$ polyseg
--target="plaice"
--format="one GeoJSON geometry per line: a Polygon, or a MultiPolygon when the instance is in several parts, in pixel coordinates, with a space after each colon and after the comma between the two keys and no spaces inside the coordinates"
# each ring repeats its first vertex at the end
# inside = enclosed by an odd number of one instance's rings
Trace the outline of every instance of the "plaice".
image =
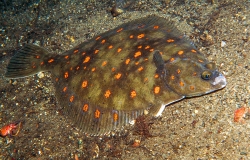
{"type": "Polygon", "coordinates": [[[72,49],[60,55],[55,55],[48,53],[45,49],[35,45],[29,44],[22,49],[11,59],[5,76],[8,78],[18,78],[32,75],[42,71],[51,71],[56,91],[56,98],[64,110],[65,115],[69,117],[84,133],[92,135],[101,135],[108,134],[110,131],[120,129],[124,126],[135,120],[138,116],[143,115],[144,110],[148,110],[150,116],[159,116],[167,105],[180,100],[186,97],[200,96],[220,89],[226,86],[226,79],[221,73],[217,71],[215,64],[209,62],[183,34],[175,28],[172,22],[157,16],[150,16],[139,19],[121,25],[90,40],[80,44],[72,49]]]}

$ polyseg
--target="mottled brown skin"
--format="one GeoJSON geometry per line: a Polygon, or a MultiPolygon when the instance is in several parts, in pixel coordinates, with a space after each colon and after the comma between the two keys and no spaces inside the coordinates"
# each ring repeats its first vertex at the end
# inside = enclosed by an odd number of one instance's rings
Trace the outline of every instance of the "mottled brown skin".
{"type": "Polygon", "coordinates": [[[166,105],[182,99],[186,97],[198,96],[204,94],[223,88],[226,84],[225,78],[217,71],[214,64],[208,62],[204,56],[166,19],[155,16],[149,16],[122,25],[112,30],[98,36],[89,41],[85,42],[66,52],[62,55],[51,56],[47,51],[37,46],[32,45],[28,45],[12,58],[7,69],[6,77],[10,78],[14,78],[27,76],[43,70],[47,70],[51,71],[55,82],[56,92],[56,96],[59,102],[65,109],[65,114],[72,118],[75,123],[81,128],[83,132],[93,135],[101,135],[106,134],[113,130],[121,128],[143,114],[144,110],[149,110],[150,115],[156,116],[160,115],[166,105]],[[26,65],[18,65],[21,60],[26,65]]]}

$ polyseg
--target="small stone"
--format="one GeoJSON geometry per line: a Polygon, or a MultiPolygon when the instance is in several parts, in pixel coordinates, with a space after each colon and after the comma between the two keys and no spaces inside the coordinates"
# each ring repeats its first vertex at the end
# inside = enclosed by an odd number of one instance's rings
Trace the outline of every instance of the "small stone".
{"type": "Polygon", "coordinates": [[[11,84],[13,85],[17,85],[17,81],[16,80],[11,84]]]}
{"type": "Polygon", "coordinates": [[[36,75],[40,78],[44,78],[44,73],[42,72],[40,72],[36,75]]]}
{"type": "Polygon", "coordinates": [[[134,142],[132,146],[135,147],[139,147],[140,145],[140,140],[134,140],[134,142]]]}
{"type": "Polygon", "coordinates": [[[144,115],[148,115],[149,111],[148,113],[148,110],[144,110],[144,115]]]}
{"type": "Polygon", "coordinates": [[[130,125],[134,125],[136,121],[137,120],[133,120],[129,122],[130,125]]]}
{"type": "Polygon", "coordinates": [[[221,47],[225,47],[226,43],[225,41],[221,41],[221,47]]]}

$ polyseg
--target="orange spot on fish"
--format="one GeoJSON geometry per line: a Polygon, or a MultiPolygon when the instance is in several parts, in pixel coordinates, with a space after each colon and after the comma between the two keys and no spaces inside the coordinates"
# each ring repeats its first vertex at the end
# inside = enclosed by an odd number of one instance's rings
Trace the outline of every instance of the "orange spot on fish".
{"type": "Polygon", "coordinates": [[[65,71],[64,76],[65,79],[68,78],[69,75],[67,71],[66,73],[65,71]]]}
{"type": "Polygon", "coordinates": [[[130,39],[134,38],[134,35],[130,35],[129,37],[130,39]]]}
{"type": "Polygon", "coordinates": [[[90,61],[90,57],[88,56],[86,56],[83,62],[84,63],[86,63],[90,61]]]}
{"type": "Polygon", "coordinates": [[[157,85],[154,89],[154,93],[157,94],[160,92],[160,87],[158,86],[157,85]]]}
{"type": "Polygon", "coordinates": [[[141,54],[140,50],[139,52],[138,50],[134,55],[135,58],[140,56],[141,54]]]}
{"type": "Polygon", "coordinates": [[[78,66],[77,65],[76,70],[79,70],[81,68],[78,66]]]}
{"type": "Polygon", "coordinates": [[[141,45],[136,48],[140,49],[142,48],[142,45],[141,45]]]}
{"type": "Polygon", "coordinates": [[[141,66],[139,69],[138,67],[138,71],[142,71],[144,68],[141,66]]]}
{"type": "Polygon", "coordinates": [[[107,48],[112,49],[114,47],[111,45],[107,48]]]}
{"type": "Polygon", "coordinates": [[[37,67],[34,65],[31,67],[34,69],[37,67]]]}
{"type": "Polygon", "coordinates": [[[104,44],[106,41],[104,38],[101,42],[101,44],[104,44]]]}
{"type": "Polygon", "coordinates": [[[123,50],[120,48],[118,48],[117,51],[119,53],[123,50]]]}
{"type": "Polygon", "coordinates": [[[131,90],[130,97],[132,98],[136,97],[136,91],[134,89],[132,92],[131,90]]]}
{"type": "Polygon", "coordinates": [[[73,70],[73,67],[70,67],[70,70],[73,70]]]}
{"type": "Polygon", "coordinates": [[[94,117],[98,119],[99,117],[100,119],[100,115],[102,113],[97,109],[95,111],[94,117]]]}
{"type": "Polygon", "coordinates": [[[174,58],[172,58],[171,57],[170,62],[172,62],[176,59],[174,58]]]}
{"type": "Polygon", "coordinates": [[[181,81],[179,82],[180,86],[182,86],[183,88],[184,84],[182,81],[181,81]]]}
{"type": "Polygon", "coordinates": [[[97,39],[95,40],[99,40],[101,37],[101,36],[99,36],[95,38],[97,39]]]}
{"type": "Polygon", "coordinates": [[[197,53],[197,51],[193,49],[192,48],[191,52],[196,53],[197,53]]]}
{"type": "Polygon", "coordinates": [[[171,80],[174,80],[175,78],[175,76],[173,74],[171,77],[171,80]]]}
{"type": "Polygon", "coordinates": [[[174,42],[174,39],[168,39],[167,42],[170,43],[174,42]]]}
{"type": "Polygon", "coordinates": [[[116,79],[120,79],[122,75],[121,73],[117,73],[115,76],[116,79]]]}
{"type": "Polygon", "coordinates": [[[178,75],[181,71],[180,69],[177,69],[177,70],[178,75]]]}
{"type": "Polygon", "coordinates": [[[74,53],[75,54],[80,50],[74,50],[73,54],[74,53]]]}
{"type": "Polygon", "coordinates": [[[118,119],[118,113],[114,112],[116,113],[113,113],[113,119],[115,123],[118,119]]]}
{"type": "Polygon", "coordinates": [[[44,64],[43,60],[40,64],[40,65],[44,65],[44,64]]]}
{"type": "Polygon", "coordinates": [[[135,62],[135,65],[138,65],[139,64],[139,60],[138,62],[135,62]]]}
{"type": "Polygon", "coordinates": [[[178,55],[181,55],[185,52],[181,50],[179,52],[178,50],[178,55]]]}
{"type": "Polygon", "coordinates": [[[83,56],[87,53],[85,52],[83,52],[82,55],[83,56]]]}
{"type": "Polygon", "coordinates": [[[63,92],[66,92],[67,88],[68,87],[64,87],[63,90],[63,92]]]}
{"type": "Polygon", "coordinates": [[[105,66],[107,63],[107,61],[103,61],[102,66],[105,66]]]}
{"type": "Polygon", "coordinates": [[[97,48],[94,52],[94,54],[97,54],[99,51],[97,48]]]}
{"type": "Polygon", "coordinates": [[[153,29],[158,29],[160,27],[157,25],[153,27],[155,28],[153,29]]]}
{"type": "Polygon", "coordinates": [[[55,81],[58,82],[59,78],[55,78],[55,81]]]}
{"type": "Polygon", "coordinates": [[[110,70],[112,70],[113,73],[116,69],[114,67],[110,70]]]}
{"type": "Polygon", "coordinates": [[[193,90],[192,91],[196,88],[192,85],[188,87],[191,89],[189,90],[193,90]]]}
{"type": "Polygon", "coordinates": [[[147,82],[148,80],[148,78],[144,78],[144,82],[147,82]]]}
{"type": "Polygon", "coordinates": [[[70,57],[67,55],[63,58],[68,59],[70,57]]]}
{"type": "Polygon", "coordinates": [[[88,83],[86,80],[82,82],[82,88],[86,88],[88,83]]]}
{"type": "Polygon", "coordinates": [[[151,50],[150,48],[150,52],[153,52],[154,51],[153,47],[151,50]]]}
{"type": "Polygon", "coordinates": [[[159,78],[159,75],[157,74],[155,74],[154,78],[159,78]]]}
{"type": "Polygon", "coordinates": [[[118,33],[122,31],[124,29],[122,28],[121,28],[117,30],[118,33]]]}
{"type": "Polygon", "coordinates": [[[149,49],[150,47],[148,44],[145,48],[145,49],[149,49]]]}
{"type": "Polygon", "coordinates": [[[139,39],[143,38],[144,36],[145,38],[145,34],[140,34],[136,37],[139,39]]]}
{"type": "Polygon", "coordinates": [[[104,98],[109,98],[111,94],[111,91],[110,90],[106,90],[104,96],[106,97],[104,98]]]}
{"type": "Polygon", "coordinates": [[[71,101],[69,102],[73,102],[74,98],[74,96],[72,95],[69,100],[71,101]]]}
{"type": "Polygon", "coordinates": [[[91,70],[93,73],[96,69],[97,68],[92,68],[91,70]]]}
{"type": "Polygon", "coordinates": [[[36,59],[40,59],[40,56],[38,55],[36,55],[36,59]]]}
{"type": "Polygon", "coordinates": [[[193,76],[197,76],[197,73],[195,72],[194,71],[193,76]]]}
{"type": "Polygon", "coordinates": [[[130,60],[129,58],[127,59],[126,59],[125,63],[126,65],[129,64],[130,60]]]}
{"type": "Polygon", "coordinates": [[[89,107],[88,104],[84,104],[82,108],[83,111],[86,112],[87,112],[89,107]]]}

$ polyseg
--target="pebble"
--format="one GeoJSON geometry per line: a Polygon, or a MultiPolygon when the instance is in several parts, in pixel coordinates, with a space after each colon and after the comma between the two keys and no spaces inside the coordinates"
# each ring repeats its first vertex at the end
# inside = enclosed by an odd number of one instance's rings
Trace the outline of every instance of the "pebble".
{"type": "Polygon", "coordinates": [[[225,41],[221,41],[221,47],[225,47],[226,46],[226,42],[225,41]]]}
{"type": "Polygon", "coordinates": [[[11,84],[13,85],[17,85],[17,81],[16,80],[11,84]]]}
{"type": "Polygon", "coordinates": [[[195,110],[195,114],[198,114],[198,110],[195,110]]]}
{"type": "Polygon", "coordinates": [[[149,111],[148,113],[148,110],[144,110],[144,115],[148,115],[149,111]]]}
{"type": "Polygon", "coordinates": [[[44,73],[42,72],[40,72],[36,75],[40,78],[44,78],[44,73]]]}

